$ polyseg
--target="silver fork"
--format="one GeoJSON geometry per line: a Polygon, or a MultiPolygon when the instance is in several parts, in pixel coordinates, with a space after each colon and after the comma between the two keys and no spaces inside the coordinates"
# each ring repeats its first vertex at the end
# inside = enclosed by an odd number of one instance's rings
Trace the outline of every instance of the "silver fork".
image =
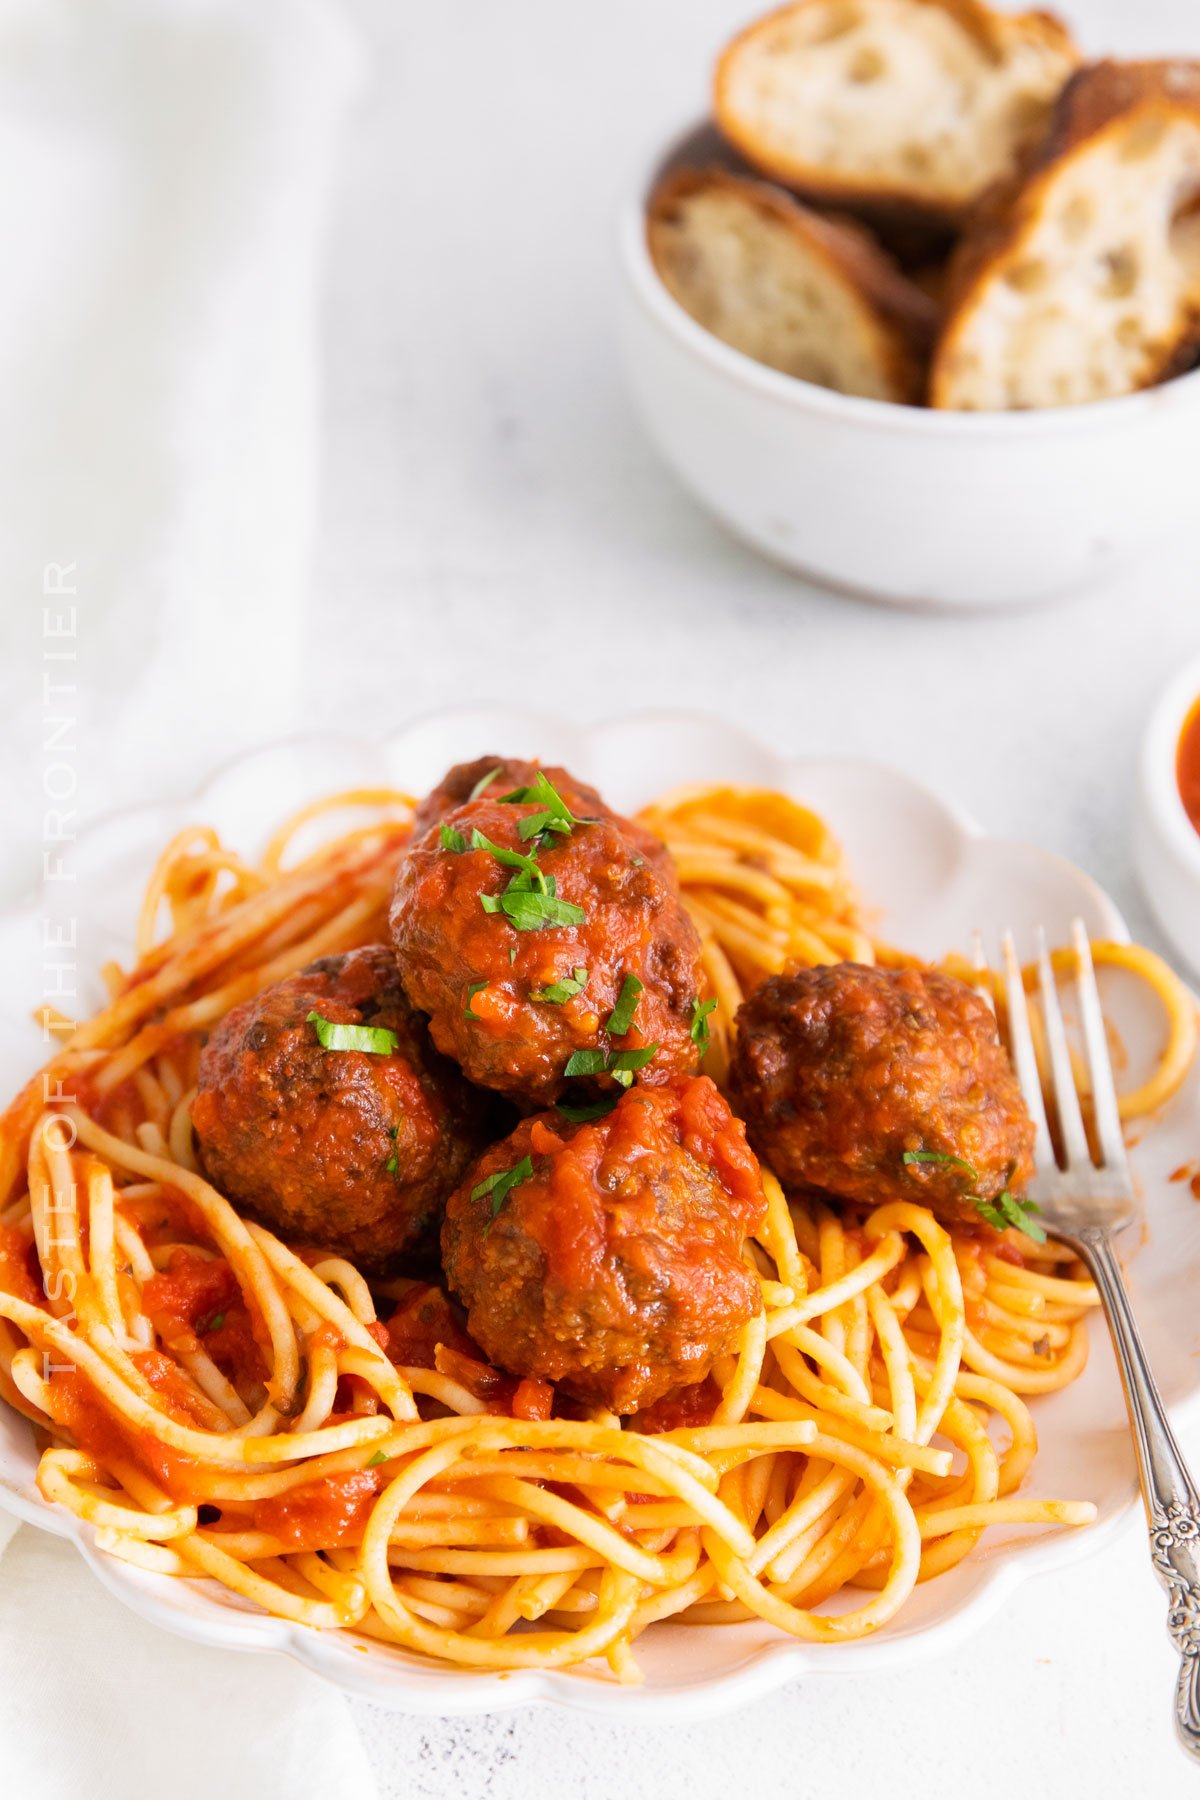
{"type": "Polygon", "coordinates": [[[1063,1159],[1058,1163],[1051,1139],[1021,970],[1012,933],[1005,934],[1003,948],[1010,1047],[1022,1091],[1036,1128],[1036,1175],[1027,1190],[1049,1235],[1072,1248],[1089,1269],[1103,1303],[1120,1370],[1136,1452],[1153,1565],[1169,1596],[1168,1632],[1182,1660],[1176,1694],[1176,1725],[1185,1750],[1200,1761],[1200,1497],[1174,1437],[1137,1327],[1111,1239],[1133,1217],[1133,1192],[1089,942],[1080,920],[1072,928],[1081,1025],[1089,1071],[1098,1163],[1093,1161],[1084,1125],[1053,968],[1043,931],[1037,935],[1039,985],[1053,1102],[1063,1159]]]}

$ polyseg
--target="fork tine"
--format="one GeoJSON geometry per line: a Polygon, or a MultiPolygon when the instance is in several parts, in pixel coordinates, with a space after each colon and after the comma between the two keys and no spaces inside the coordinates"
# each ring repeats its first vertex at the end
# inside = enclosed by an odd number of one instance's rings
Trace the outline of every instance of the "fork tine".
{"type": "Polygon", "coordinates": [[[1039,972],[1040,997],[1051,1066],[1054,1096],[1067,1170],[1079,1164],[1090,1164],[1091,1156],[1075,1086],[1074,1072],[1053,970],[1044,930],[1039,928],[1037,934],[1037,957],[1039,972]]]}
{"type": "Polygon", "coordinates": [[[995,1015],[996,1009],[983,935],[977,929],[972,936],[973,963],[979,978],[974,985],[974,991],[995,1015]]]}
{"type": "Polygon", "coordinates": [[[1095,1123],[1104,1162],[1115,1169],[1124,1170],[1127,1165],[1127,1157],[1111,1063],[1088,936],[1082,920],[1076,919],[1072,927],[1072,937],[1077,959],[1077,980],[1082,1026],[1088,1058],[1095,1123]]]}
{"type": "Polygon", "coordinates": [[[1004,963],[1007,1017],[1010,1048],[1023,1096],[1035,1127],[1035,1166],[1041,1172],[1054,1171],[1056,1163],[1047,1117],[1020,965],[1012,932],[1005,932],[1002,942],[1004,963]]]}

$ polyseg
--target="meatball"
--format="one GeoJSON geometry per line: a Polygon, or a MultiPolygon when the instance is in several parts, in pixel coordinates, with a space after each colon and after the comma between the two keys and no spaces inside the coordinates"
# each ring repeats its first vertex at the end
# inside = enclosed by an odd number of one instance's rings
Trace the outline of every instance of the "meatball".
{"type": "Polygon", "coordinates": [[[765,1208],[758,1166],[739,1122],[708,1077],[683,1077],[655,1087],[636,1084],[599,1120],[570,1124],[553,1111],[523,1121],[511,1136],[485,1153],[449,1200],[442,1230],[443,1263],[450,1284],[467,1309],[469,1332],[493,1362],[516,1375],[551,1381],[578,1400],[630,1414],[677,1388],[704,1380],[715,1358],[735,1349],[740,1331],[762,1306],[758,1280],[739,1256],[743,1238],[760,1224],[765,1208]]]}
{"type": "Polygon", "coordinates": [[[696,1070],[699,1049],[692,1037],[695,1001],[704,991],[699,939],[676,890],[615,815],[573,816],[568,829],[519,834],[546,811],[535,802],[512,802],[484,793],[430,826],[401,863],[391,910],[391,926],[401,977],[412,1004],[428,1014],[436,1046],[457,1061],[471,1080],[530,1106],[545,1105],[559,1097],[567,1080],[626,1086],[639,1068],[647,1081],[696,1070]]]}
{"type": "Polygon", "coordinates": [[[674,867],[665,845],[642,826],[613,812],[593,787],[582,782],[562,767],[487,754],[469,763],[455,765],[418,806],[413,818],[412,837],[414,842],[450,812],[482,795],[494,800],[516,790],[533,786],[540,774],[544,774],[574,814],[582,817],[612,819],[624,828],[640,854],[655,865],[673,886],[676,882],[674,867]]]}
{"type": "Polygon", "coordinates": [[[366,1270],[380,1270],[428,1237],[446,1197],[483,1141],[483,1101],[429,1044],[425,1025],[406,1000],[389,948],[374,946],[320,960],[230,1011],[203,1048],[192,1116],[206,1171],[220,1189],[289,1241],[314,1243],[345,1255],[366,1270]],[[396,1046],[383,1052],[323,1047],[310,1011],[335,1024],[381,1027],[393,1034],[396,1046]]]}
{"type": "Polygon", "coordinates": [[[990,1009],[969,987],[939,972],[889,971],[847,963],[772,976],[739,1009],[730,1083],[732,1102],[746,1122],[750,1142],[782,1181],[872,1205],[896,1199],[924,1203],[949,1222],[980,1222],[980,1204],[991,1204],[1006,1188],[1019,1188],[1031,1176],[1034,1130],[990,1009]]]}

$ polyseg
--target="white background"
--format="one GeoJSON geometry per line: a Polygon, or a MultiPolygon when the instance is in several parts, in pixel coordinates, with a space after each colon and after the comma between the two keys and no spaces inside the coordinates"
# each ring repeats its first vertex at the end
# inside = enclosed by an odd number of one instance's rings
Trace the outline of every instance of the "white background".
{"type": "MultiPolygon", "coordinates": [[[[995,831],[1050,845],[1084,866],[1112,891],[1138,934],[1154,938],[1133,884],[1128,849],[1133,770],[1140,730],[1154,693],[1200,641],[1194,520],[1134,578],[1046,611],[972,619],[889,612],[812,590],[747,554],[698,512],[655,461],[627,407],[611,332],[613,211],[655,143],[702,109],[710,53],[745,10],[730,0],[467,0],[354,0],[348,14],[368,45],[368,78],[342,141],[323,301],[319,499],[310,587],[296,593],[285,645],[251,669],[262,706],[246,706],[242,685],[168,665],[173,730],[139,746],[136,704],[112,695],[112,730],[93,725],[84,774],[84,813],[196,780],[208,765],[272,729],[339,726],[364,732],[449,703],[500,698],[595,718],[656,703],[718,711],[792,752],[848,752],[890,760],[932,784],[995,831]]],[[[1168,1728],[1174,1667],[1139,1525],[1104,1556],[1022,1593],[963,1651],[905,1674],[798,1685],[734,1717],[686,1727],[618,1726],[547,1712],[465,1721],[407,1720],[356,1707],[385,1795],[597,1799],[841,1791],[941,1796],[1185,1795],[1197,1784],[1168,1728]]],[[[1089,43],[1200,50],[1198,0],[1079,0],[1074,17],[1089,43]]],[[[9,884],[33,866],[33,776],[18,731],[0,737],[0,773],[10,802],[9,884]]],[[[241,628],[212,595],[212,635],[237,663],[241,628]]]]}

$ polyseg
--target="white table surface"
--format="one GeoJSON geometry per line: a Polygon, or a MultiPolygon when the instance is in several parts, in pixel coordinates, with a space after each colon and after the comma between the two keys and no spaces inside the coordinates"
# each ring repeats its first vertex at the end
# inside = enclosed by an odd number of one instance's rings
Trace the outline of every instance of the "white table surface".
{"type": "MultiPolygon", "coordinates": [[[[348,11],[371,48],[370,85],[355,110],[344,146],[325,299],[321,507],[311,595],[296,607],[299,681],[270,697],[273,722],[386,728],[407,714],[497,696],[596,718],[657,703],[717,711],[794,752],[845,752],[890,760],[932,784],[995,831],[1051,846],[1084,866],[1115,895],[1136,934],[1156,941],[1132,879],[1128,852],[1132,773],[1141,726],[1156,689],[1200,643],[1195,536],[1164,547],[1135,577],[1045,611],[970,619],[886,611],[814,590],[750,556],[700,513],[656,461],[629,412],[611,334],[613,209],[647,148],[702,107],[709,52],[746,10],[737,0],[613,0],[599,8],[548,0],[353,1],[348,11]]],[[[1185,1795],[1197,1781],[1174,1746],[1169,1720],[1175,1669],[1139,1526],[1095,1560],[1021,1592],[963,1651],[909,1673],[798,1684],[738,1715],[684,1728],[609,1724],[546,1710],[464,1721],[402,1718],[355,1707],[385,1796],[595,1800],[840,1791],[946,1796],[1185,1795]]],[[[259,723],[193,691],[180,670],[179,732],[156,749],[158,785],[187,786],[213,762],[260,735],[259,723]]],[[[1092,44],[1200,49],[1196,0],[1076,0],[1075,19],[1092,44]]],[[[129,766],[93,731],[83,797],[85,813],[145,795],[146,766],[129,766]]],[[[22,746],[0,740],[0,771],[24,818],[22,746]]],[[[9,876],[31,861],[32,836],[10,837],[9,876]]]]}

